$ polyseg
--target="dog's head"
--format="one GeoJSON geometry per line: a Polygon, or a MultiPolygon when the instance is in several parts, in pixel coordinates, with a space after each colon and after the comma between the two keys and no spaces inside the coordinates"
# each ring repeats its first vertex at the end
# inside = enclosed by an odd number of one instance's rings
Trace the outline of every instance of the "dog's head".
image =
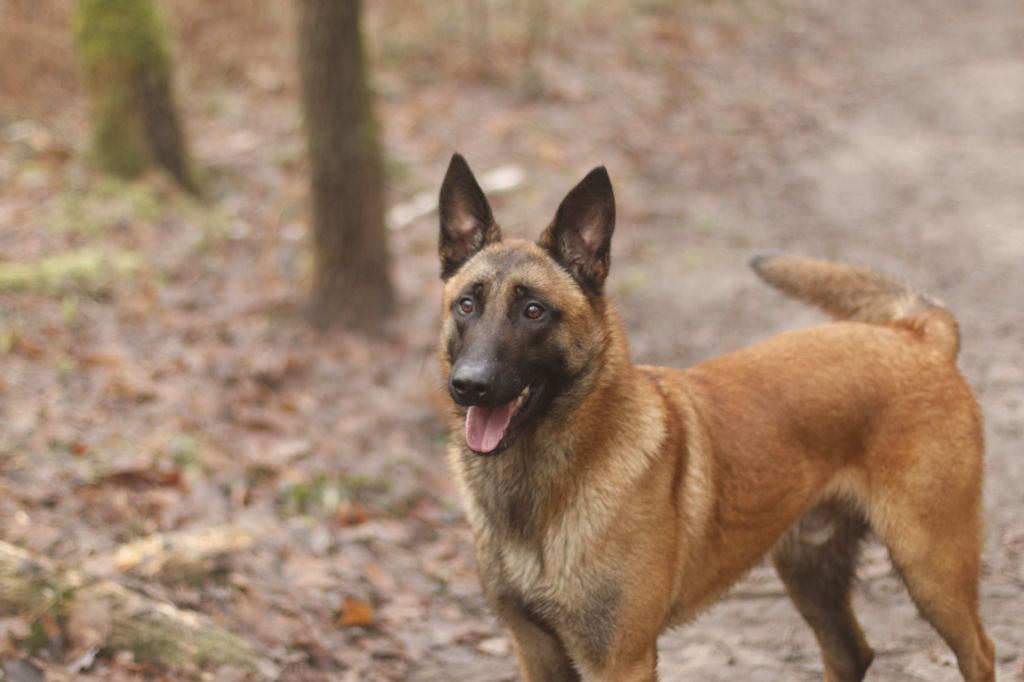
{"type": "Polygon", "coordinates": [[[445,282],[441,358],[452,400],[464,411],[466,447],[478,454],[497,454],[549,416],[551,406],[568,393],[579,378],[589,372],[606,339],[603,323],[605,304],[603,288],[610,264],[610,245],[615,222],[615,203],[609,176],[603,167],[594,169],[563,199],[552,221],[536,243],[503,239],[487,200],[464,159],[456,153],[452,159],[440,192],[440,229],[439,250],[442,278],[445,282]]]}

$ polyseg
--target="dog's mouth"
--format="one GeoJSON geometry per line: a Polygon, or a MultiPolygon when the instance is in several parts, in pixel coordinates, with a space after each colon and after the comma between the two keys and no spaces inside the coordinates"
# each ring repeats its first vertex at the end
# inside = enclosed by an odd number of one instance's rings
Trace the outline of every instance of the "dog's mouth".
{"type": "Polygon", "coordinates": [[[465,434],[467,446],[475,453],[481,455],[494,455],[508,447],[514,439],[518,427],[526,421],[544,388],[543,381],[537,379],[525,387],[516,398],[506,404],[495,406],[486,406],[474,405],[467,408],[465,434]]]}

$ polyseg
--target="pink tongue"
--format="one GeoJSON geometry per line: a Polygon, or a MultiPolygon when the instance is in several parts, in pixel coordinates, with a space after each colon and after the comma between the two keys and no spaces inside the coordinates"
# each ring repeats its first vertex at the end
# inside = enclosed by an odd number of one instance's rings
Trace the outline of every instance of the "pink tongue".
{"type": "Polygon", "coordinates": [[[495,407],[471,406],[468,410],[466,420],[466,441],[469,447],[476,452],[485,453],[492,451],[498,446],[511,420],[515,400],[507,404],[495,407]]]}

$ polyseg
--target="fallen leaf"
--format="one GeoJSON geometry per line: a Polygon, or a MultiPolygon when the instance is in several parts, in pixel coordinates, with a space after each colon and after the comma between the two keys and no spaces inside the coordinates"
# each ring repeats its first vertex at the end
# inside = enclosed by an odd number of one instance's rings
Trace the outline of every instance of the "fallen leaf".
{"type": "Polygon", "coordinates": [[[11,342],[11,351],[31,359],[37,359],[43,356],[43,351],[41,347],[31,340],[21,335],[16,335],[11,342]]]}
{"type": "Polygon", "coordinates": [[[369,603],[346,596],[343,603],[340,616],[339,615],[338,624],[343,627],[356,626],[366,626],[371,624],[374,619],[374,607],[369,603]]]}
{"type": "Polygon", "coordinates": [[[116,470],[103,476],[98,480],[98,484],[110,483],[135,489],[154,487],[182,487],[184,483],[181,472],[174,470],[162,470],[146,467],[116,470]]]}
{"type": "Polygon", "coordinates": [[[297,438],[295,439],[286,439],[278,440],[269,446],[266,451],[266,458],[269,463],[280,465],[305,456],[312,450],[313,445],[309,440],[297,438]]]}
{"type": "Polygon", "coordinates": [[[378,563],[370,563],[365,566],[365,572],[367,580],[381,593],[389,593],[394,592],[397,587],[397,582],[392,574],[385,570],[378,563]]]}
{"type": "Polygon", "coordinates": [[[53,641],[61,635],[61,627],[51,612],[48,611],[39,618],[38,623],[42,630],[45,634],[49,641],[53,641]]]}
{"type": "Polygon", "coordinates": [[[290,586],[294,589],[305,589],[312,590],[328,588],[335,583],[331,573],[331,562],[327,559],[302,553],[297,553],[288,557],[283,565],[282,572],[290,586]]]}
{"type": "Polygon", "coordinates": [[[337,525],[342,526],[352,526],[361,524],[367,522],[370,517],[368,512],[364,506],[356,502],[348,500],[341,500],[334,514],[334,520],[337,525]]]}

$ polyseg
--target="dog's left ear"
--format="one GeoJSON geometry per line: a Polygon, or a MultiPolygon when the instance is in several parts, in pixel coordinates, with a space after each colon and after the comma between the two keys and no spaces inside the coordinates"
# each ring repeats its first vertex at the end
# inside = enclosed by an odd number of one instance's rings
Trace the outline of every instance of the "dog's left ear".
{"type": "Polygon", "coordinates": [[[456,152],[452,158],[440,191],[439,206],[440,221],[439,252],[441,263],[441,278],[446,281],[468,260],[487,245],[501,240],[500,228],[495,222],[488,201],[464,158],[456,152]]]}
{"type": "Polygon", "coordinates": [[[592,170],[562,201],[551,224],[540,237],[539,245],[547,250],[555,260],[565,267],[588,293],[600,294],[610,268],[610,254],[611,240],[615,225],[615,203],[611,181],[605,168],[601,166],[592,170]]]}

